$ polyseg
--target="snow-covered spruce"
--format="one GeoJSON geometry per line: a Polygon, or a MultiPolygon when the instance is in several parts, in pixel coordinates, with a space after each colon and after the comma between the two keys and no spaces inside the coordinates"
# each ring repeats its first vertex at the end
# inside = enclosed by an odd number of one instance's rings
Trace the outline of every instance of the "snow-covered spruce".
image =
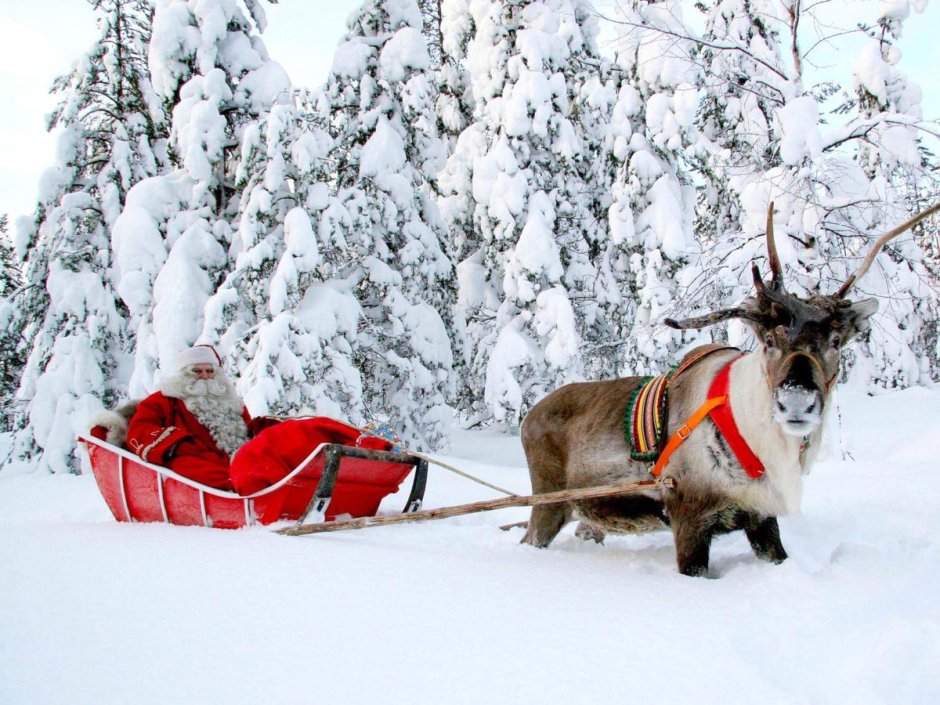
{"type": "Polygon", "coordinates": [[[681,5],[676,2],[635,2],[619,4],[618,61],[624,72],[611,121],[611,140],[608,144],[608,160],[614,170],[604,258],[610,293],[605,313],[614,330],[615,369],[622,374],[654,374],[675,363],[680,349],[698,336],[662,327],[661,320],[676,311],[687,299],[702,275],[699,244],[693,234],[692,217],[695,196],[685,164],[697,152],[699,137],[694,122],[699,100],[695,43],[686,39],[681,5]]]}
{"type": "Polygon", "coordinates": [[[443,208],[453,232],[458,260],[459,306],[467,321],[469,369],[461,400],[462,411],[472,420],[490,419],[515,427],[528,408],[551,388],[585,375],[584,344],[605,338],[606,324],[597,300],[597,266],[594,255],[603,240],[603,182],[593,171],[599,159],[604,123],[593,111],[606,112],[614,94],[603,76],[596,40],[597,26],[589,4],[580,0],[550,0],[538,3],[453,0],[442,5],[446,25],[459,32],[461,41],[445,38],[444,49],[457,63],[465,57],[474,99],[474,120],[461,134],[441,178],[443,208]],[[581,101],[591,108],[580,113],[581,101]]]}
{"type": "Polygon", "coordinates": [[[238,181],[245,183],[238,222],[237,245],[240,250],[234,268],[207,305],[203,338],[218,343],[241,374],[240,384],[247,404],[256,414],[317,414],[363,422],[362,379],[351,358],[362,310],[347,282],[334,278],[335,270],[321,253],[340,246],[329,237],[330,223],[347,219],[341,205],[331,198],[329,184],[333,141],[317,120],[305,93],[298,93],[293,104],[275,106],[258,125],[245,130],[238,181]]]}
{"type": "Polygon", "coordinates": [[[0,347],[5,353],[0,360],[0,410],[0,432],[11,430],[12,418],[7,410],[11,409],[16,389],[22,370],[22,359],[17,353],[20,343],[14,324],[14,319],[17,314],[15,297],[21,295],[22,272],[8,237],[8,215],[0,213],[0,347]]]}
{"type": "Polygon", "coordinates": [[[259,1],[240,2],[219,0],[160,0],[156,7],[150,51],[150,68],[156,90],[172,111],[171,147],[176,167],[136,186],[111,234],[119,268],[118,290],[130,312],[130,330],[136,339],[133,371],[128,382],[131,396],[142,396],[152,391],[157,368],[197,339],[202,332],[205,305],[232,266],[233,221],[239,209],[240,186],[236,181],[239,144],[244,132],[275,104],[290,100],[291,86],[281,66],[270,59],[258,33],[266,24],[259,1]]]}
{"type": "Polygon", "coordinates": [[[49,128],[61,128],[56,164],[43,174],[34,222],[23,222],[14,245],[24,259],[25,284],[11,301],[15,312],[3,325],[12,346],[3,352],[25,360],[14,405],[16,433],[13,451],[14,459],[51,472],[78,471],[79,464],[74,439],[93,410],[111,405],[126,392],[127,359],[134,347],[127,325],[127,311],[115,290],[117,276],[109,234],[133,186],[161,169],[167,161],[164,113],[150,86],[146,62],[152,10],[145,0],[101,0],[94,3],[99,17],[100,38],[69,73],[56,80],[53,89],[61,98],[49,121],[49,128]]]}
{"type": "MultiPolygon", "coordinates": [[[[415,0],[370,0],[348,19],[349,32],[337,48],[330,76],[318,100],[336,144],[335,187],[328,207],[320,214],[319,233],[326,283],[307,305],[323,305],[334,321],[354,311],[347,302],[352,294],[358,307],[355,334],[345,353],[333,359],[347,368],[348,387],[352,369],[362,376],[361,406],[344,409],[348,417],[380,417],[398,429],[405,442],[435,448],[450,415],[456,376],[454,350],[459,338],[454,311],[454,269],[446,249],[446,231],[433,197],[431,182],[446,157],[434,110],[437,93],[422,25],[422,14],[415,0]]],[[[347,328],[330,333],[347,334],[347,328]]]]}
{"type": "MultiPolygon", "coordinates": [[[[706,97],[698,120],[706,141],[696,167],[707,186],[697,214],[697,231],[706,247],[705,270],[714,274],[694,289],[715,307],[741,300],[751,285],[747,262],[759,256],[768,200],[776,203],[780,254],[795,291],[805,293],[835,287],[858,265],[858,257],[869,249],[871,238],[904,220],[906,214],[936,201],[940,185],[930,170],[930,155],[916,142],[923,126],[919,88],[905,81],[896,44],[902,23],[917,5],[906,0],[882,5],[870,23],[879,29],[863,39],[854,62],[854,97],[835,104],[825,99],[834,92],[829,83],[811,85],[806,61],[808,48],[826,42],[839,43],[858,28],[831,14],[833,5],[803,6],[792,17],[781,4],[762,0],[723,0],[701,5],[708,12],[701,87],[706,97]],[[797,27],[826,35],[796,42],[797,27]]],[[[920,227],[890,246],[889,255],[876,260],[876,273],[865,280],[865,293],[879,296],[884,304],[872,321],[871,332],[851,354],[845,366],[874,388],[911,385],[936,377],[937,279],[924,264],[924,230],[920,227]]]]}

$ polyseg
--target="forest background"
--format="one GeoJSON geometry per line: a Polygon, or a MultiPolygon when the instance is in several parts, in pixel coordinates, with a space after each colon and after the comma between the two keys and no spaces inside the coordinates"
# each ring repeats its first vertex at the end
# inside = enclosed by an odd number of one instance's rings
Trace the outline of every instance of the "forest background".
{"type": "MultiPolygon", "coordinates": [[[[35,0],[29,3],[0,0],[0,25],[8,39],[0,48],[0,95],[5,96],[7,109],[0,114],[0,213],[7,213],[12,220],[33,210],[40,176],[55,158],[56,130],[46,131],[46,116],[57,102],[49,90],[55,77],[62,73],[98,38],[93,6],[85,0],[64,3],[57,0],[35,0]]],[[[336,46],[344,35],[347,17],[362,4],[359,0],[337,0],[330,2],[282,0],[276,5],[268,5],[270,24],[264,34],[265,45],[285,68],[294,85],[317,86],[328,76],[336,46]]],[[[903,64],[912,81],[921,87],[923,115],[929,119],[940,119],[940,74],[933,69],[934,28],[940,26],[940,2],[928,3],[904,29],[903,64]]],[[[614,54],[616,37],[612,27],[602,23],[599,45],[603,53],[614,54]]],[[[841,71],[848,81],[851,77],[850,53],[838,60],[838,53],[823,63],[841,71]]],[[[594,5],[606,16],[614,16],[616,0],[598,0],[594,5]]],[[[857,4],[870,13],[872,0],[858,0],[857,4]]]]}
{"type": "MultiPolygon", "coordinates": [[[[681,333],[660,326],[662,317],[733,304],[750,292],[749,262],[762,260],[764,220],[770,200],[789,282],[798,291],[834,291],[879,234],[940,197],[936,172],[937,111],[909,75],[930,65],[906,44],[935,9],[922,1],[803,3],[793,1],[618,2],[601,16],[583,0],[368,0],[354,9],[324,79],[292,83],[269,36],[282,9],[254,0],[160,0],[155,9],[141,0],[92,0],[102,25],[87,54],[55,85],[57,149],[31,215],[4,226],[0,314],[4,354],[1,389],[8,466],[71,473],[79,467],[73,440],[95,410],[149,392],[177,350],[198,340],[220,346],[254,413],[322,413],[352,420],[387,419],[418,447],[437,448],[453,424],[515,426],[541,394],[567,381],[664,370],[689,346],[725,332],[681,333]]],[[[872,333],[849,358],[845,376],[869,391],[930,383],[937,378],[937,234],[929,222],[892,246],[860,289],[882,301],[872,333]]],[[[729,341],[747,344],[747,329],[731,326],[729,341]]]]}

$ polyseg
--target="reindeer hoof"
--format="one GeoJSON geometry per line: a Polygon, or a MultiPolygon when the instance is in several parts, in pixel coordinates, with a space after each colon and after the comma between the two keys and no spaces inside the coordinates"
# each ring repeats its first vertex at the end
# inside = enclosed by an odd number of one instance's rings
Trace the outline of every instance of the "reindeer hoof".
{"type": "Polygon", "coordinates": [[[707,566],[684,566],[679,569],[681,574],[691,577],[707,577],[707,566]]]}
{"type": "Polygon", "coordinates": [[[585,541],[593,541],[599,544],[603,544],[606,534],[600,529],[588,523],[580,521],[575,531],[575,536],[585,541]]]}
{"type": "Polygon", "coordinates": [[[782,564],[788,557],[787,553],[781,549],[778,551],[769,550],[771,551],[762,551],[756,552],[756,556],[761,560],[776,564],[782,564]]]}

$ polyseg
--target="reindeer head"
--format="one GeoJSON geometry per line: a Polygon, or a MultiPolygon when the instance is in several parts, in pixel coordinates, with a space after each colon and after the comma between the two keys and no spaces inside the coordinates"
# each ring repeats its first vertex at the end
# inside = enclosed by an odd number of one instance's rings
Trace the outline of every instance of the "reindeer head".
{"type": "Polygon", "coordinates": [[[801,298],[786,291],[774,240],[771,202],[768,211],[766,236],[771,277],[769,282],[763,281],[756,264],[751,264],[756,293],[738,307],[717,311],[700,317],[681,320],[665,319],[665,324],[676,329],[698,329],[732,318],[742,319],[750,326],[761,343],[768,383],[772,391],[774,420],[790,435],[805,437],[818,426],[828,394],[838,375],[841,348],[860,332],[867,330],[869,318],[878,310],[878,301],[869,298],[853,302],[845,298],[855,281],[866,272],[885,243],[940,208],[939,203],[878,239],[862,264],[835,295],[813,295],[801,298]]]}

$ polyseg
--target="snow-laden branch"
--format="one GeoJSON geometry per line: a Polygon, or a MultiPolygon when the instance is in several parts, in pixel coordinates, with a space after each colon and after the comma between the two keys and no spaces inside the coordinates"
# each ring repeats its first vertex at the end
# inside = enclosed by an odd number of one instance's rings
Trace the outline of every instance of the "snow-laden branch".
{"type": "Polygon", "coordinates": [[[882,114],[877,117],[855,121],[845,126],[836,129],[823,138],[823,151],[829,151],[847,142],[858,139],[866,139],[871,131],[881,126],[888,125],[893,125],[909,127],[922,131],[934,137],[940,137],[940,125],[936,125],[901,114],[886,116],[882,114]]]}
{"type": "Polygon", "coordinates": [[[725,44],[707,40],[684,33],[644,23],[638,23],[627,20],[620,20],[609,17],[598,11],[597,16],[604,20],[612,23],[637,29],[651,30],[681,40],[720,51],[735,51],[745,55],[782,79],[788,81],[791,79],[777,67],[761,58],[745,47],[735,44],[725,44]]]}

